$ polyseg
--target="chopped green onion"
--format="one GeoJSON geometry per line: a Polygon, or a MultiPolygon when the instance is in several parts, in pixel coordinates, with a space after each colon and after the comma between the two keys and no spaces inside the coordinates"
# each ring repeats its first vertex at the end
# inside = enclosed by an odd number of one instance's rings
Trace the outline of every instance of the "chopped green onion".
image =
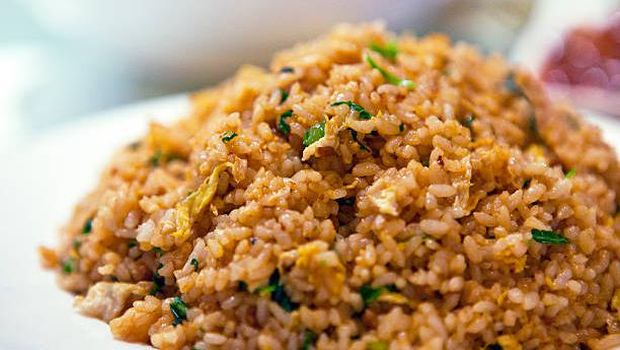
{"type": "Polygon", "coordinates": [[[170,309],[172,313],[174,318],[173,325],[175,326],[180,324],[184,321],[187,320],[187,306],[179,296],[176,296],[172,301],[170,304],[170,309]]]}
{"type": "Polygon", "coordinates": [[[238,136],[238,134],[232,131],[226,131],[222,136],[222,140],[224,143],[228,143],[229,142],[233,139],[238,136]]]}
{"type": "Polygon", "coordinates": [[[379,298],[382,294],[388,290],[387,288],[383,286],[376,288],[374,288],[368,284],[364,285],[360,288],[360,294],[362,298],[365,307],[366,307],[379,298]]]}
{"type": "Polygon", "coordinates": [[[386,44],[383,46],[378,45],[380,44],[375,43],[371,43],[369,47],[372,50],[378,53],[384,57],[388,59],[393,60],[395,59],[398,53],[398,48],[395,42],[391,41],[386,44]]]}
{"type": "Polygon", "coordinates": [[[534,229],[530,232],[532,233],[532,238],[536,241],[542,244],[562,245],[570,243],[568,239],[562,235],[553,231],[534,229]]]}
{"type": "Polygon", "coordinates": [[[284,285],[280,282],[280,274],[278,269],[275,269],[269,279],[268,284],[269,285],[257,288],[254,292],[255,292],[262,296],[270,296],[271,300],[277,303],[283,309],[288,312],[290,312],[298,308],[298,304],[292,302],[290,298],[286,293],[284,289],[284,285]]]}
{"type": "Polygon", "coordinates": [[[280,116],[278,123],[277,128],[282,134],[287,135],[290,133],[290,125],[287,124],[286,119],[290,118],[293,114],[293,110],[288,110],[283,113],[280,116]]]}
{"type": "Polygon", "coordinates": [[[198,271],[199,267],[199,262],[196,258],[192,258],[190,262],[190,264],[194,266],[195,271],[198,271]]]}
{"type": "Polygon", "coordinates": [[[325,121],[318,123],[309,128],[304,134],[302,143],[304,147],[307,147],[316,142],[320,139],[325,136],[325,121]]]}
{"type": "Polygon", "coordinates": [[[567,179],[570,179],[574,177],[575,176],[577,171],[576,170],[575,168],[571,168],[565,175],[566,180],[567,179]]]}
{"type": "Polygon", "coordinates": [[[404,79],[399,78],[378,65],[370,56],[371,55],[366,55],[365,58],[366,62],[373,68],[378,70],[382,75],[387,82],[394,85],[401,86],[411,89],[415,87],[415,83],[410,80],[404,79]]]}
{"type": "Polygon", "coordinates": [[[366,350],[388,350],[388,345],[385,341],[381,340],[376,340],[378,341],[372,341],[366,344],[366,350]]]}
{"type": "Polygon", "coordinates": [[[313,332],[307,329],[304,333],[302,346],[301,349],[304,350],[310,350],[311,348],[314,344],[317,338],[317,335],[313,332]]]}
{"type": "Polygon", "coordinates": [[[284,103],[288,98],[289,97],[289,93],[285,90],[281,88],[279,88],[280,94],[281,94],[280,105],[284,103]]]}
{"type": "Polygon", "coordinates": [[[159,269],[164,266],[160,263],[157,268],[157,269],[153,274],[152,278],[153,286],[152,286],[150,291],[150,295],[155,295],[162,291],[162,290],[165,285],[165,278],[158,273],[159,269]]]}
{"type": "Polygon", "coordinates": [[[83,227],[81,232],[82,234],[86,235],[92,232],[92,228],[93,218],[88,218],[83,227]]]}
{"type": "Polygon", "coordinates": [[[359,118],[365,120],[371,119],[372,115],[359,105],[351,101],[339,101],[332,103],[331,106],[347,105],[352,110],[359,113],[359,118]]]}
{"type": "Polygon", "coordinates": [[[69,274],[75,271],[76,269],[76,261],[71,257],[69,257],[62,262],[62,267],[61,265],[62,271],[63,273],[68,274],[69,274]]]}

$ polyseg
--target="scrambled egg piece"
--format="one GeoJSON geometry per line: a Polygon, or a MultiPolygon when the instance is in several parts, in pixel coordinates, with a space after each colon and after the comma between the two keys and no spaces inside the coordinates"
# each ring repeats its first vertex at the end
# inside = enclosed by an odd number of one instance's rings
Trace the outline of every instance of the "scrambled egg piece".
{"type": "Polygon", "coordinates": [[[317,287],[326,287],[330,293],[336,295],[340,294],[344,285],[345,277],[345,269],[338,257],[335,251],[328,250],[328,243],[321,241],[310,242],[297,248],[298,258],[295,264],[296,267],[305,270],[308,275],[309,282],[317,287]]]}
{"type": "Polygon", "coordinates": [[[527,152],[531,154],[537,161],[544,161],[546,160],[544,147],[538,144],[532,144],[527,148],[527,152]]]}
{"type": "Polygon", "coordinates": [[[371,196],[370,198],[373,203],[378,207],[380,213],[389,215],[398,216],[398,204],[396,198],[396,194],[395,189],[390,187],[386,189],[381,190],[379,194],[371,196]]]}
{"type": "Polygon", "coordinates": [[[176,209],[176,231],[171,234],[181,242],[184,242],[190,235],[191,228],[193,221],[211,201],[215,195],[219,179],[220,174],[225,170],[232,167],[232,163],[226,162],[215,167],[208,179],[199,186],[199,188],[182,201],[177,204],[176,209]]]}
{"type": "Polygon", "coordinates": [[[502,346],[502,350],[522,350],[522,347],[515,337],[512,335],[502,335],[497,338],[497,343],[502,346]]]}

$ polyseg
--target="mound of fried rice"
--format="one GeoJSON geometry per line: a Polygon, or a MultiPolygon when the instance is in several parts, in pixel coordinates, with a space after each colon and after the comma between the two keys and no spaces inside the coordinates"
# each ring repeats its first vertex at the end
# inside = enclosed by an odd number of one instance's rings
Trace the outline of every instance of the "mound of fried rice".
{"type": "Polygon", "coordinates": [[[58,271],[60,287],[77,294],[74,304],[79,312],[106,321],[116,339],[148,343],[163,349],[481,349],[605,349],[620,344],[620,222],[615,212],[620,173],[615,152],[602,141],[600,132],[568,107],[552,103],[535,79],[496,56],[485,57],[461,42],[453,45],[445,36],[394,36],[379,24],[339,25],[326,36],[276,54],[268,70],[247,66],[220,86],[193,94],[193,114],[171,126],[153,123],[143,139],[128,145],[113,156],[97,187],[78,204],[70,221],[62,230],[58,249],[40,248],[43,264],[58,271]]]}

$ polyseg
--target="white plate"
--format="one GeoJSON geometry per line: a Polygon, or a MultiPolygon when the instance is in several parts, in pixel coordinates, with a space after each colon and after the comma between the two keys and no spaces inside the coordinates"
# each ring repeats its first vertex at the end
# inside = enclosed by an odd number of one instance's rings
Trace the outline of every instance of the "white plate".
{"type": "MultiPolygon", "coordinates": [[[[142,345],[122,343],[112,339],[107,325],[100,321],[81,316],[72,309],[72,297],[58,288],[55,284],[53,273],[40,269],[36,248],[39,244],[55,245],[56,231],[68,218],[76,201],[96,183],[99,173],[114,150],[130,142],[145,132],[149,120],[171,121],[187,113],[189,107],[185,96],[175,96],[123,108],[85,118],[79,122],[57,129],[33,142],[19,152],[0,160],[0,232],[4,238],[4,248],[0,256],[0,298],[2,305],[0,312],[0,349],[85,349],[93,350],[106,349],[145,349],[142,345]]],[[[620,125],[617,120],[596,116],[589,116],[591,120],[603,128],[606,139],[616,147],[620,146],[620,125]]]]}
{"type": "Polygon", "coordinates": [[[2,306],[0,313],[0,349],[86,349],[93,350],[116,349],[146,349],[143,345],[127,344],[113,339],[106,324],[100,321],[80,316],[72,310],[72,296],[56,287],[54,274],[40,268],[36,247],[42,244],[54,246],[58,229],[69,217],[77,200],[96,183],[99,173],[114,150],[130,142],[146,132],[149,120],[168,122],[188,113],[189,105],[186,96],[174,96],[123,108],[83,118],[79,122],[59,128],[31,143],[29,147],[0,161],[0,228],[5,248],[0,255],[0,298],[2,306]]]}

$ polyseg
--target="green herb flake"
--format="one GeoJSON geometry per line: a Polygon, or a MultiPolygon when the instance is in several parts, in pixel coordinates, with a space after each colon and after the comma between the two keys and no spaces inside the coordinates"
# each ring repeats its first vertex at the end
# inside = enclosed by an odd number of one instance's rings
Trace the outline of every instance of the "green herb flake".
{"type": "Polygon", "coordinates": [[[158,167],[160,164],[162,156],[162,152],[159,150],[158,150],[149,158],[149,162],[152,168],[153,167],[158,167]]]}
{"type": "Polygon", "coordinates": [[[309,330],[305,330],[304,332],[302,345],[301,350],[310,350],[311,348],[314,344],[317,338],[317,335],[313,332],[309,330]]]}
{"type": "Polygon", "coordinates": [[[278,269],[275,269],[269,279],[268,284],[269,285],[257,288],[254,292],[258,293],[261,296],[270,296],[270,299],[278,304],[283,309],[288,312],[290,312],[298,308],[298,304],[292,302],[290,298],[286,293],[283,285],[280,280],[280,274],[278,269]]]}
{"type": "Polygon", "coordinates": [[[370,151],[368,147],[358,139],[358,135],[357,131],[353,130],[354,129],[349,129],[351,134],[352,139],[359,145],[361,150],[368,151],[370,151]]]}
{"type": "Polygon", "coordinates": [[[72,245],[73,249],[78,250],[81,246],[82,242],[76,238],[72,241],[72,245]]]}
{"type": "Polygon", "coordinates": [[[574,177],[575,176],[577,172],[575,168],[571,168],[565,175],[565,176],[566,179],[570,179],[574,177]]]}
{"type": "Polygon", "coordinates": [[[222,140],[224,143],[228,143],[229,142],[233,139],[238,136],[238,134],[232,131],[227,131],[222,134],[222,140]]]}
{"type": "Polygon", "coordinates": [[[307,130],[304,134],[302,143],[304,147],[308,147],[319,140],[325,136],[325,121],[323,121],[314,125],[307,130]]]}
{"type": "Polygon", "coordinates": [[[294,73],[294,68],[289,66],[285,66],[281,68],[279,72],[282,73],[294,73]]]}
{"type": "Polygon", "coordinates": [[[403,132],[405,129],[405,125],[406,124],[402,123],[399,125],[399,132],[403,132]]]}
{"type": "Polygon", "coordinates": [[[160,151],[162,150],[157,150],[149,159],[149,163],[151,167],[158,167],[163,163],[175,160],[180,160],[184,159],[183,157],[175,153],[167,153],[160,151]]]}
{"type": "Polygon", "coordinates": [[[534,229],[530,232],[532,233],[532,238],[537,242],[543,244],[562,245],[570,243],[568,239],[562,235],[558,233],[553,231],[534,229]]]}
{"type": "Polygon", "coordinates": [[[159,264],[156,271],[153,273],[152,280],[153,285],[149,293],[151,295],[155,295],[162,291],[162,290],[165,285],[165,278],[158,273],[159,269],[164,265],[160,264],[159,264]]]}
{"type": "Polygon", "coordinates": [[[359,105],[351,101],[338,101],[331,104],[331,106],[347,105],[350,109],[354,111],[359,113],[359,118],[363,120],[368,120],[372,118],[373,116],[362,107],[359,105]]]}
{"type": "Polygon", "coordinates": [[[172,313],[174,318],[173,325],[175,326],[180,324],[187,319],[187,306],[179,296],[176,296],[170,304],[170,309],[172,313]]]}
{"type": "Polygon", "coordinates": [[[190,264],[194,266],[194,270],[197,271],[198,271],[199,267],[199,262],[196,258],[192,258],[190,262],[190,264]]]}
{"type": "Polygon", "coordinates": [[[409,89],[415,88],[415,84],[413,81],[399,78],[378,65],[370,55],[366,55],[365,58],[366,62],[373,68],[378,70],[382,75],[387,82],[394,85],[401,86],[405,87],[409,89]]]}
{"type": "Polygon", "coordinates": [[[466,127],[471,129],[472,126],[475,119],[475,118],[473,115],[469,114],[462,120],[461,119],[461,124],[466,127]]]}
{"type": "Polygon", "coordinates": [[[153,247],[151,251],[155,253],[158,257],[161,257],[163,254],[163,250],[159,247],[153,247]]]}
{"type": "Polygon", "coordinates": [[[279,88],[280,94],[281,96],[279,105],[283,104],[288,98],[289,96],[289,93],[285,90],[281,88],[279,88]]]}
{"type": "Polygon", "coordinates": [[[341,206],[353,206],[355,203],[355,197],[352,197],[348,198],[340,198],[336,199],[336,202],[341,206]]]}
{"type": "Polygon", "coordinates": [[[366,307],[379,298],[386,290],[386,288],[384,287],[373,288],[368,284],[364,285],[360,288],[360,294],[362,298],[363,302],[365,306],[366,307]]]}
{"type": "Polygon", "coordinates": [[[69,257],[62,262],[61,268],[63,273],[68,274],[72,273],[72,272],[76,271],[76,260],[71,257],[69,257]]]}
{"type": "Polygon", "coordinates": [[[369,47],[371,50],[376,52],[388,59],[393,60],[395,59],[398,53],[398,48],[395,42],[391,41],[386,44],[382,46],[376,43],[371,43],[369,47]]]}
{"type": "Polygon", "coordinates": [[[130,249],[137,246],[138,245],[137,240],[133,239],[132,239],[127,242],[128,249],[129,247],[130,249]]]}
{"type": "Polygon", "coordinates": [[[293,110],[287,110],[281,114],[279,119],[278,121],[277,128],[282,134],[287,135],[289,134],[291,129],[289,124],[287,124],[286,119],[290,118],[293,114],[293,110]]]}
{"type": "Polygon", "coordinates": [[[82,228],[82,229],[81,233],[85,235],[86,235],[92,232],[92,228],[93,218],[88,218],[90,219],[87,219],[82,228]]]}
{"type": "Polygon", "coordinates": [[[522,189],[524,189],[528,188],[530,184],[532,179],[530,178],[528,178],[524,180],[522,187],[522,189]]]}
{"type": "Polygon", "coordinates": [[[503,350],[503,348],[500,344],[496,343],[492,343],[494,344],[489,344],[484,348],[487,350],[503,350]]]}
{"type": "Polygon", "coordinates": [[[388,345],[385,341],[381,340],[376,340],[378,341],[372,341],[366,344],[366,350],[388,350],[388,345]]]}

